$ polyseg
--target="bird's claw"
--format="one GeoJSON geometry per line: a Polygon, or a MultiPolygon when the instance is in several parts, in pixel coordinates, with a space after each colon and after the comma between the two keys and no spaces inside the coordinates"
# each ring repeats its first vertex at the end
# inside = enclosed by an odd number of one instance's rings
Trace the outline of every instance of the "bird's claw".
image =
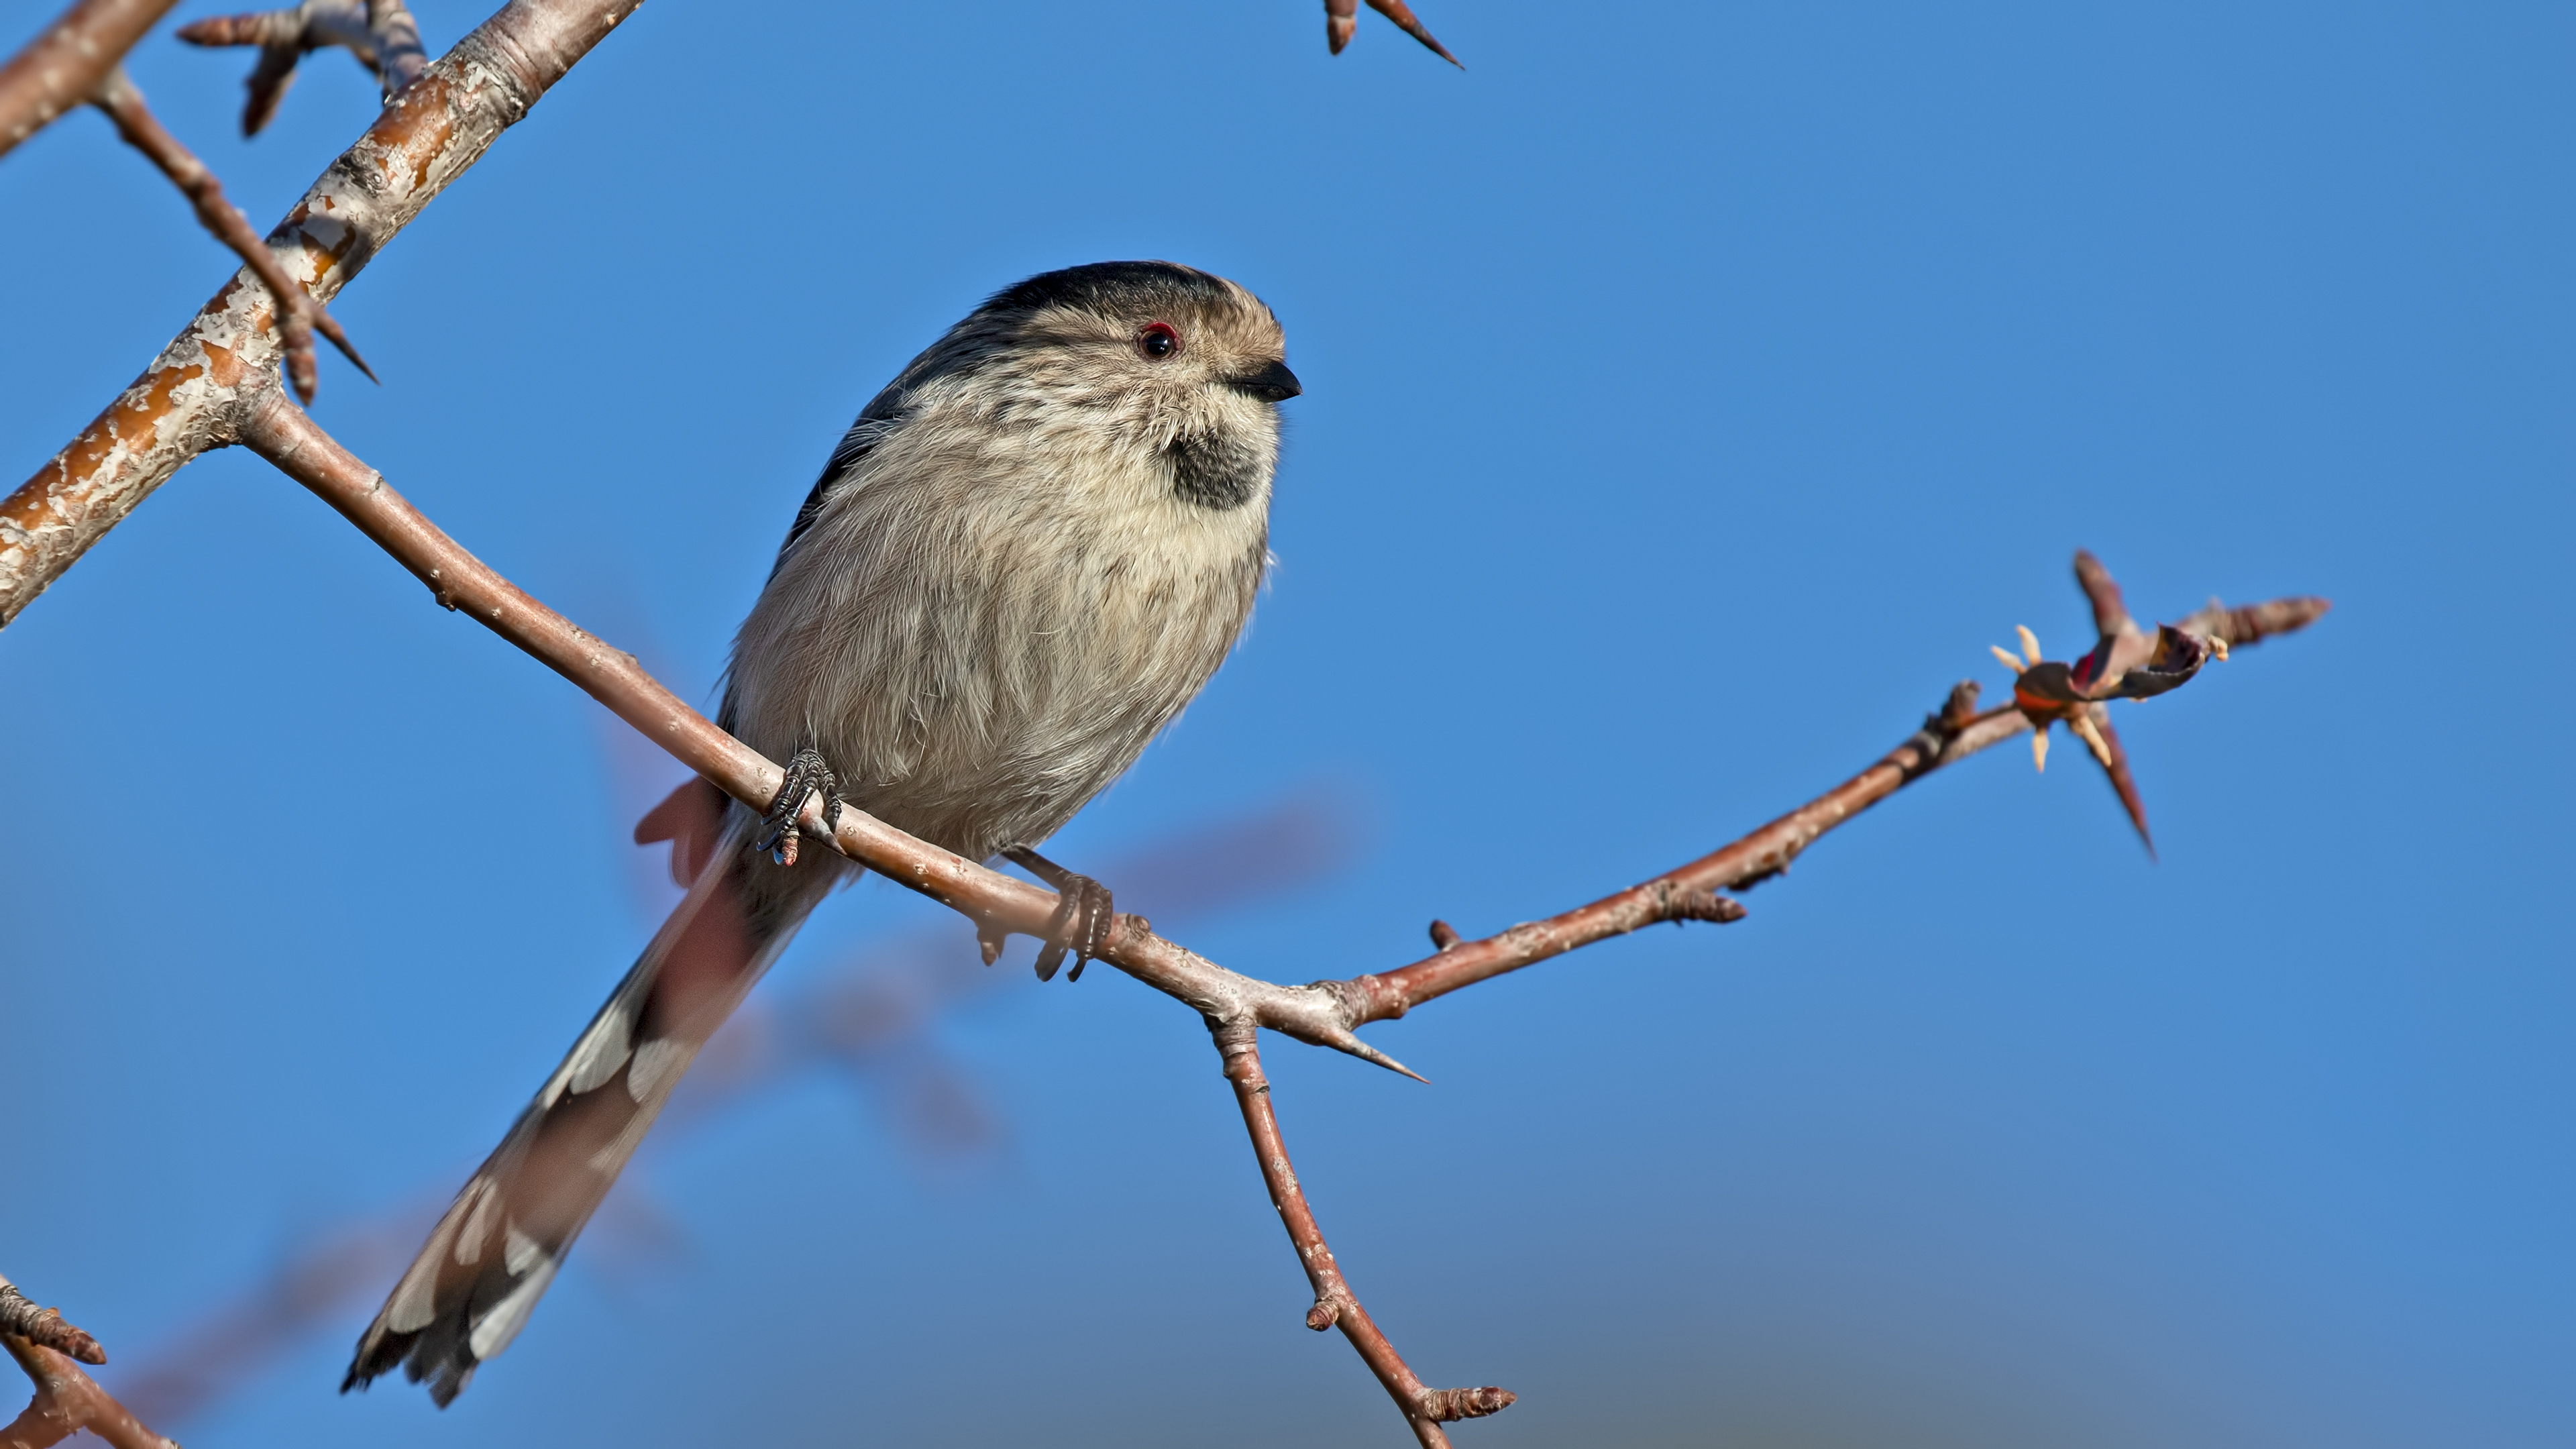
{"type": "Polygon", "coordinates": [[[837,789],[837,777],[813,746],[801,748],[786,767],[784,780],[763,823],[763,832],[754,849],[769,854],[776,864],[793,867],[798,857],[798,842],[804,833],[798,819],[809,796],[819,792],[823,797],[822,820],[827,832],[835,829],[844,802],[837,789]]]}
{"type": "Polygon", "coordinates": [[[1050,981],[1069,951],[1076,957],[1067,981],[1078,981],[1088,961],[1105,945],[1117,918],[1112,893],[1098,881],[1057,865],[1024,846],[1002,851],[1005,857],[1022,866],[1057,890],[1061,901],[1048,923],[1045,943],[1034,965],[1039,980],[1050,981]]]}

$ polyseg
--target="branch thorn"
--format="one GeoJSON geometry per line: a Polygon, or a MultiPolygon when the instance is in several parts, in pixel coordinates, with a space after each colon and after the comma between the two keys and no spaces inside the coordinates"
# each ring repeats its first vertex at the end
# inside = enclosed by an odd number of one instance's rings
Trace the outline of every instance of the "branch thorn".
{"type": "Polygon", "coordinates": [[[1324,1043],[1348,1054],[1429,1086],[1428,1079],[1370,1045],[1346,1029],[1327,1039],[1324,1043]]]}

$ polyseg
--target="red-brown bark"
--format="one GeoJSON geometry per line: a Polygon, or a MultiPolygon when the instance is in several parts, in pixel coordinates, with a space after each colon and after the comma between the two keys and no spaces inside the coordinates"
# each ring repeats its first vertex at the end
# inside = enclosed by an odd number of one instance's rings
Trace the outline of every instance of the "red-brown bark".
{"type": "Polygon", "coordinates": [[[34,1391],[28,1407],[0,1431],[0,1449],[44,1449],[84,1429],[118,1449],[178,1449],[174,1443],[152,1431],[82,1371],[79,1362],[103,1366],[107,1356],[93,1337],[63,1320],[55,1309],[37,1307],[4,1278],[0,1278],[0,1344],[30,1378],[34,1391]]]}
{"type": "MultiPolygon", "coordinates": [[[[1415,1075],[1356,1036],[1359,1025],[1400,1015],[1426,1000],[1651,923],[1741,918],[1741,905],[1717,893],[1775,876],[1816,839],[1917,778],[2034,728],[2021,703],[1979,713],[1976,686],[1963,682],[1913,736],[1853,779],[1709,855],[1586,906],[1470,943],[1435,921],[1436,955],[1393,971],[1291,987],[1245,977],[1156,935],[1142,917],[1120,914],[1096,958],[1195,1009],[1215,1034],[1264,1178],[1316,1293],[1309,1326],[1340,1326],[1426,1446],[1446,1444],[1441,1422],[1499,1411],[1513,1398],[1501,1389],[1428,1390],[1363,1311],[1334,1262],[1288,1163],[1258,1056],[1257,1030],[1266,1028],[1415,1075]]],[[[423,582],[439,605],[467,614],[578,685],[681,762],[744,804],[765,812],[782,785],[785,772],[687,707],[626,654],[589,635],[509,583],[442,532],[272,386],[256,400],[242,427],[241,440],[340,511],[423,582]]],[[[1043,936],[1059,904],[1058,896],[911,837],[853,807],[841,809],[835,829],[823,829],[819,799],[809,798],[800,816],[807,830],[866,867],[968,916],[980,936],[1010,932],[1043,936]]],[[[2292,600],[2231,611],[2215,605],[2192,618],[2209,630],[2194,648],[2218,648],[2303,626],[2325,612],[2323,600],[2292,600]]]]}
{"type": "Polygon", "coordinates": [[[1422,1383],[1366,1312],[1340,1272],[1289,1161],[1258,1050],[1257,1029],[1251,1022],[1213,1024],[1212,1034],[1250,1137],[1265,1187],[1309,1279],[1315,1300],[1305,1316],[1306,1326],[1319,1332],[1338,1327],[1401,1411],[1424,1449],[1445,1449],[1449,1442],[1441,1424],[1497,1413],[1517,1400],[1512,1392],[1493,1386],[1434,1390],[1422,1383]]]}
{"type": "MultiPolygon", "coordinates": [[[[71,104],[91,100],[171,179],[247,266],[90,428],[0,506],[0,626],[176,469],[205,448],[243,442],[330,503],[419,577],[442,607],[464,612],[578,685],[694,771],[758,810],[780,790],[783,771],[694,712],[636,663],[509,584],[438,529],[284,396],[274,368],[311,398],[310,326],[349,346],[320,306],[627,13],[632,0],[516,0],[429,66],[401,0],[310,0],[292,9],[202,21],[181,33],[196,43],[259,46],[244,127],[255,132],[272,114],[302,52],[344,45],[382,76],[389,105],[265,242],[253,235],[202,165],[150,117],[116,60],[169,7],[169,0],[84,0],[0,71],[0,153],[71,104]]],[[[1365,1311],[1333,1256],[1287,1155],[1258,1044],[1263,1027],[1413,1076],[1355,1031],[1477,982],[1658,922],[1740,920],[1745,908],[1727,894],[1779,874],[1815,840],[1924,775],[2028,731],[2043,754],[2049,727],[2061,723],[2086,742],[2143,838],[2146,812],[2105,702],[2175,689],[2229,649],[2312,623],[2327,607],[2315,598],[2207,609],[2152,633],[2138,626],[2100,562],[2079,553],[2075,573],[2093,609],[2098,643],[2073,665],[2045,661],[2024,629],[2012,704],[1979,713],[1975,685],[1961,684],[1915,734],[1852,779],[1713,853],[1592,903],[1471,942],[1441,920],[1430,923],[1435,955],[1390,971],[1292,986],[1241,976],[1157,935],[1140,916],[1116,916],[1097,958],[1198,1011],[1213,1035],[1271,1198],[1311,1283],[1310,1328],[1340,1328],[1425,1446],[1446,1446],[1445,1423],[1501,1411],[1515,1396],[1502,1388],[1429,1389],[1365,1311]]],[[[0,1340],[36,1383],[35,1401],[0,1436],[0,1449],[39,1449],[85,1427],[123,1449],[166,1446],[71,1361],[105,1362],[96,1342],[0,1282],[0,1340]]],[[[980,936],[1045,933],[1060,904],[1056,895],[924,843],[850,808],[827,833],[815,800],[802,813],[809,830],[855,860],[968,916],[980,936]]],[[[1368,2],[1428,48],[1456,63],[1402,0],[1368,2]]],[[[1357,0],[1325,0],[1332,50],[1351,38],[1357,0]]]]}
{"type": "MultiPolygon", "coordinates": [[[[634,11],[636,0],[512,0],[398,94],[356,144],[338,158],[266,240],[289,280],[326,302],[601,39],[634,11]]],[[[265,386],[285,347],[268,289],[246,268],[223,287],[138,378],[73,440],[0,504],[0,627],[13,619],[56,577],[163,482],[202,451],[233,441],[244,409],[265,386]]]]}
{"type": "Polygon", "coordinates": [[[79,0],[4,64],[0,64],[0,156],[70,110],[88,102],[98,85],[120,64],[124,55],[175,4],[177,0],[79,0]]]}
{"type": "MultiPolygon", "coordinates": [[[[1432,34],[1403,0],[1368,0],[1369,5],[1427,48],[1460,69],[1465,67],[1432,34]]],[[[1350,41],[1356,29],[1357,0],[1325,0],[1329,52],[1337,56],[1350,41]]]]}
{"type": "Polygon", "coordinates": [[[202,162],[161,125],[121,66],[114,68],[92,93],[92,102],[111,120],[124,140],[150,160],[190,202],[203,227],[238,256],[267,289],[270,299],[285,310],[283,341],[285,374],[300,397],[310,404],[318,388],[310,334],[318,329],[354,365],[374,381],[374,374],[321,303],[288,278],[282,265],[238,210],[229,203],[218,180],[202,162]]]}

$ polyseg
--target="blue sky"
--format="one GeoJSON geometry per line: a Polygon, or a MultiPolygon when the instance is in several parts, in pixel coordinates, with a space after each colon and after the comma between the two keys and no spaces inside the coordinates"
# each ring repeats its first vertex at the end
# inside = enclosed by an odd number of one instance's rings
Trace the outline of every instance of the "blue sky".
{"type": "MultiPolygon", "coordinates": [[[[1287,800],[1329,800],[1340,863],[1193,916],[1183,940],[1246,972],[1297,981],[1410,961],[1435,914],[1477,935],[1586,900],[1698,854],[1840,779],[1892,744],[2019,623],[2067,658],[2087,628],[2067,557],[2099,551],[2145,617],[2285,593],[2331,595],[2332,617],[2121,716],[2163,854],[2151,864],[2079,758],[2037,777],[2015,749],[1922,784],[1816,848],[1736,926],[1648,932],[1460,994],[1371,1033],[1434,1087],[1284,1042],[1267,1052],[1299,1172],[1360,1295],[1427,1379],[1521,1392],[1461,1445],[2549,1446],[2575,1437],[2574,970],[2560,907],[2572,795],[2554,638],[2571,536],[2570,11],[2543,5],[1424,4],[1422,16],[1472,69],[1455,73],[1373,16],[1334,60],[1310,0],[1208,4],[694,7],[645,5],[335,304],[385,386],[325,355],[318,418],[484,559],[702,697],[811,476],[861,403],[980,295],[1032,271],[1104,257],[1169,256],[1241,279],[1279,311],[1299,376],[1273,526],[1280,565],[1243,648],[1184,720],[1051,853],[1097,863],[1287,800]]],[[[0,637],[0,876],[13,884],[0,981],[15,1091],[0,1268],[138,1363],[320,1241],[452,1192],[629,962],[664,899],[626,829],[675,770],[638,753],[571,687],[453,615],[321,505],[247,455],[191,465],[0,637]]],[[[625,1187],[641,1247],[586,1242],[520,1341],[444,1416],[408,1386],[334,1396],[367,1296],[172,1431],[191,1445],[690,1443],[733,1435],[909,1445],[1402,1444],[1405,1431],[1344,1344],[1303,1330],[1304,1289],[1195,1020],[1113,972],[1043,988],[1017,967],[941,998],[918,1042],[971,1090],[997,1135],[947,1158],[910,1146],[885,1077],[798,1073],[671,1138],[625,1187]]],[[[0,270],[20,283],[0,439],[23,477],[124,383],[230,269],[155,175],[82,115],[0,161],[0,270]]],[[[134,54],[137,83],[266,227],[373,114],[372,86],[341,55],[314,56],[269,134],[233,135],[246,56],[188,52],[162,30],[134,54]]],[[[795,1004],[928,933],[974,974],[967,929],[888,887],[828,905],[762,992],[795,1004]]],[[[428,0],[420,24],[438,50],[485,10],[428,0]]]]}

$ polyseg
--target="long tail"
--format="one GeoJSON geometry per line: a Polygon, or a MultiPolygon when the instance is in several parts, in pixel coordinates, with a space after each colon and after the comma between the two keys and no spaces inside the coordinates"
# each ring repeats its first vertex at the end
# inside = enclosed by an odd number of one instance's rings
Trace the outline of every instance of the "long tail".
{"type": "Polygon", "coordinates": [[[675,842],[675,861],[710,855],[683,900],[494,1152],[465,1185],[360,1341],[342,1390],[362,1386],[399,1365],[443,1407],[464,1389],[479,1363],[500,1353],[520,1330],[577,1236],[635,1150],[695,1053],[737,1006],[838,872],[826,851],[790,870],[777,867],[745,848],[743,822],[737,820],[710,851],[711,829],[675,842]]]}

